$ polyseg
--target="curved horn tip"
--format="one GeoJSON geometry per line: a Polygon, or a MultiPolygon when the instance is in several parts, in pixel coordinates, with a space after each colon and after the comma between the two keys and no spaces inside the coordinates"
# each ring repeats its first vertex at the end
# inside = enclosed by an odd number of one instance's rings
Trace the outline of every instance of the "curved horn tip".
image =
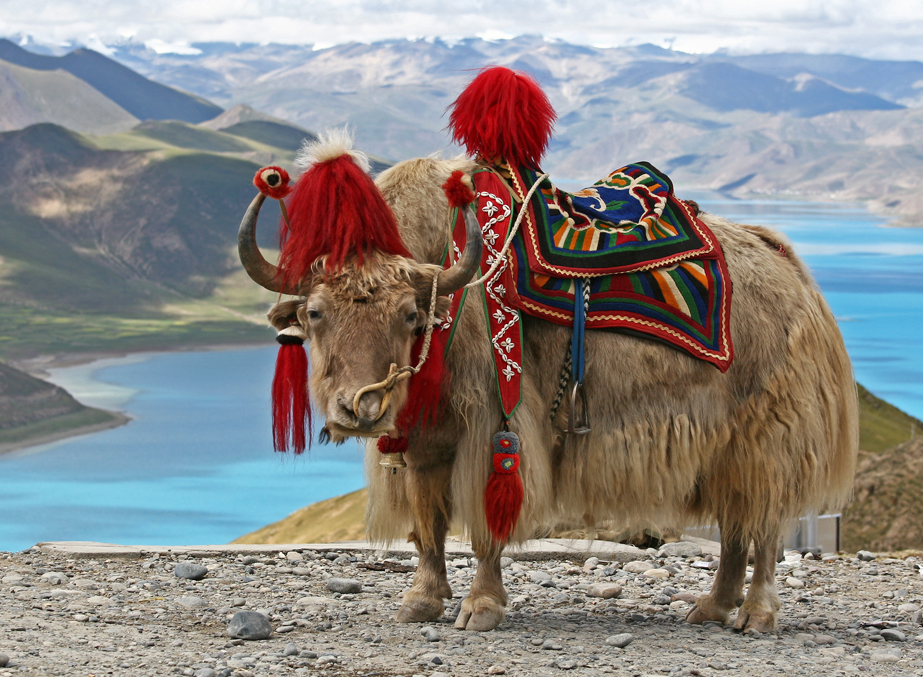
{"type": "Polygon", "coordinates": [[[241,222],[238,233],[238,252],[240,260],[245,270],[252,280],[261,286],[273,292],[291,295],[299,295],[300,285],[286,285],[282,280],[277,267],[266,260],[260,251],[256,241],[256,227],[259,213],[266,196],[260,192],[251,202],[241,222]]]}
{"type": "Polygon", "coordinates": [[[462,207],[466,225],[466,242],[465,247],[461,255],[454,265],[440,273],[437,285],[437,296],[445,296],[462,288],[473,278],[477,271],[480,263],[483,246],[483,237],[480,225],[470,208],[462,207]]]}

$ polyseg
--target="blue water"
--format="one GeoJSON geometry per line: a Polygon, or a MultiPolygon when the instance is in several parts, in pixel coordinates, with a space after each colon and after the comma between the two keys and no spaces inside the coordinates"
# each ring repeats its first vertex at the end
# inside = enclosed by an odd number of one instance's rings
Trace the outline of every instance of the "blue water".
{"type": "Polygon", "coordinates": [[[871,214],[863,206],[777,201],[740,201],[705,196],[698,201],[703,209],[738,222],[771,226],[784,232],[793,241],[796,250],[809,266],[837,318],[859,382],[875,394],[917,418],[923,419],[923,228],[887,228],[887,221],[871,214]]]}
{"type": "Polygon", "coordinates": [[[0,457],[0,549],[17,550],[48,540],[82,540],[142,544],[221,544],[281,518],[310,503],[358,489],[363,485],[362,457],[357,444],[316,446],[301,457],[274,453],[271,446],[269,394],[276,350],[269,344],[266,348],[226,351],[156,354],[149,360],[99,369],[94,375],[99,381],[117,386],[115,392],[135,392],[124,406],[135,419],[125,426],[42,448],[0,457]]]}
{"type": "MultiPolygon", "coordinates": [[[[121,428],[0,457],[0,549],[18,550],[45,540],[83,540],[143,544],[221,544],[284,517],[306,504],[358,489],[363,483],[361,454],[357,445],[317,446],[302,458],[272,453],[268,396],[276,349],[269,344],[264,348],[214,352],[158,354],[96,367],[89,389],[79,380],[86,366],[55,373],[56,379],[90,404],[126,409],[135,420],[121,428]]],[[[707,195],[696,196],[704,209],[738,221],[774,226],[786,232],[811,268],[838,319],[859,380],[873,392],[919,418],[923,418],[923,229],[892,229],[860,207],[777,201],[735,201],[707,195]]]]}

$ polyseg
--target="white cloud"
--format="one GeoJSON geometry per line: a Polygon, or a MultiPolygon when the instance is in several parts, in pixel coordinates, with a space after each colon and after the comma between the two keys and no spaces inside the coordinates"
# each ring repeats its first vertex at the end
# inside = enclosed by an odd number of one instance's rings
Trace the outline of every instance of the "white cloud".
{"type": "Polygon", "coordinates": [[[32,35],[37,41],[58,44],[72,40],[88,45],[93,34],[109,45],[129,35],[146,44],[185,46],[195,42],[215,41],[311,44],[377,40],[415,36],[440,36],[451,39],[477,35],[494,37],[535,34],[579,44],[613,46],[648,42],[694,52],[710,52],[721,48],[737,52],[793,51],[847,53],[878,58],[923,59],[923,4],[916,0],[829,0],[813,3],[796,0],[750,3],[737,0],[664,0],[658,4],[537,0],[502,2],[477,0],[451,5],[435,0],[278,0],[272,3],[254,3],[249,0],[147,0],[33,0],[28,3],[7,3],[0,21],[0,35],[32,35]]]}

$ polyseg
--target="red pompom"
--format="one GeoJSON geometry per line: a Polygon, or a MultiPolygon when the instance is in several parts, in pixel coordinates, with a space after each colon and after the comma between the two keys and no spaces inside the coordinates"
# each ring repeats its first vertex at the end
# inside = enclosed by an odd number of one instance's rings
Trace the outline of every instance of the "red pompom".
{"type": "Polygon", "coordinates": [[[466,88],[451,106],[450,125],[455,143],[464,146],[470,155],[479,155],[490,162],[497,162],[502,158],[512,166],[527,166],[537,170],[551,137],[553,125],[557,117],[553,107],[541,87],[528,75],[497,66],[483,69],[466,88]]]}
{"type": "Polygon", "coordinates": [[[295,343],[281,344],[277,358],[275,375],[272,386],[273,441],[275,450],[281,452],[288,451],[290,442],[295,455],[305,452],[307,432],[311,428],[311,413],[307,382],[308,363],[306,353],[302,345],[295,343]]]}
{"type": "Polygon", "coordinates": [[[448,180],[442,186],[448,200],[450,207],[455,208],[464,206],[474,201],[476,196],[473,191],[464,181],[465,174],[459,170],[455,170],[448,180]]]}
{"type": "Polygon", "coordinates": [[[289,184],[290,178],[286,170],[276,166],[268,166],[258,170],[254,176],[253,183],[261,193],[275,199],[281,200],[287,196],[292,192],[292,188],[289,184]]]}
{"type": "Polygon", "coordinates": [[[400,236],[394,215],[370,176],[359,167],[347,153],[326,161],[316,163],[300,177],[288,202],[288,209],[291,225],[290,231],[283,226],[280,236],[281,246],[280,267],[285,284],[297,284],[308,274],[318,257],[327,255],[326,265],[332,270],[340,268],[349,257],[356,256],[360,262],[374,251],[411,258],[400,236]]]}
{"type": "Polygon", "coordinates": [[[402,436],[395,438],[385,435],[385,436],[378,438],[377,447],[380,453],[384,454],[399,453],[405,453],[408,448],[408,437],[402,436]]]}

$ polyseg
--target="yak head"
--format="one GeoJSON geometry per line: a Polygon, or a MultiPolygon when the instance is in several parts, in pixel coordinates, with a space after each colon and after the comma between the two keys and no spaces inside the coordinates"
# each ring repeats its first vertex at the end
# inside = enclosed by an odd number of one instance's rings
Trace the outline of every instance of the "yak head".
{"type": "Polygon", "coordinates": [[[310,391],[316,405],[326,418],[326,428],[333,442],[352,436],[378,437],[395,429],[397,414],[407,398],[407,380],[398,383],[388,393],[383,389],[368,390],[356,397],[364,387],[384,381],[392,366],[411,366],[412,345],[426,329],[434,280],[436,281],[437,315],[444,315],[449,305],[446,296],[462,288],[476,274],[482,246],[481,230],[470,211],[465,209],[467,244],[458,261],[448,269],[415,261],[408,257],[374,251],[362,257],[351,257],[336,267],[330,266],[325,255],[317,258],[306,275],[298,281],[287,281],[277,267],[265,260],[255,243],[256,219],[264,196],[258,195],[245,216],[239,232],[239,255],[252,280],[272,291],[297,297],[277,303],[269,313],[270,322],[280,330],[297,324],[310,340],[310,391]]]}

